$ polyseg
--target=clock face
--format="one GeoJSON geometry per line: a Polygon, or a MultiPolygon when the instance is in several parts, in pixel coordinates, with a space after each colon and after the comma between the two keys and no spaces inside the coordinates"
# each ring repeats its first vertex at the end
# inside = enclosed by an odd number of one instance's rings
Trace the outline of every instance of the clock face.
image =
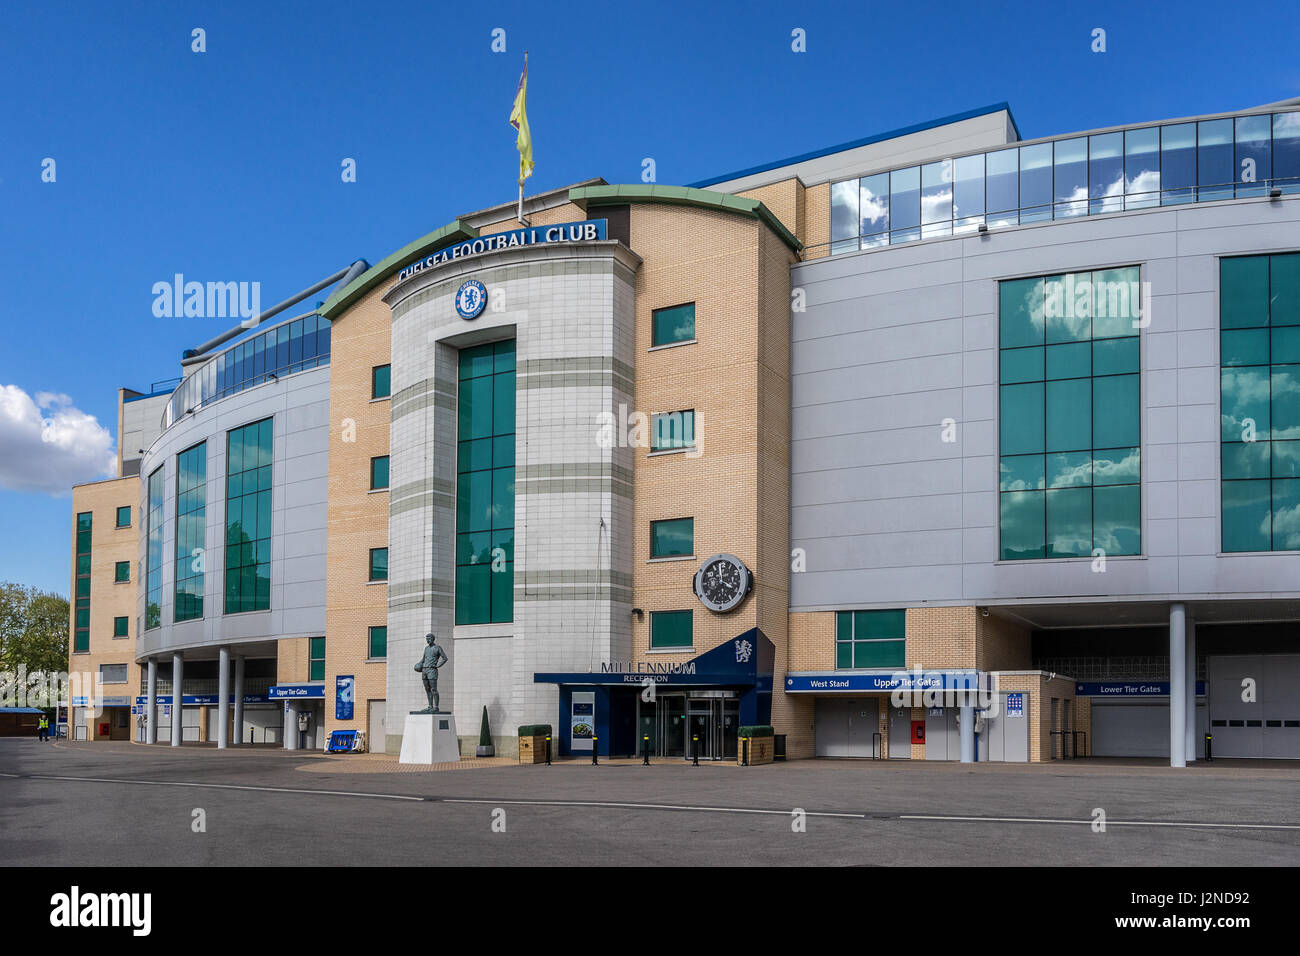
{"type": "Polygon", "coordinates": [[[487,302],[487,295],[485,286],[477,280],[468,280],[459,287],[455,297],[455,304],[459,315],[465,319],[472,319],[481,314],[487,302]]]}
{"type": "Polygon", "coordinates": [[[721,554],[708,559],[701,567],[695,577],[695,592],[705,606],[716,612],[722,613],[731,610],[740,604],[751,588],[752,577],[747,567],[737,558],[728,554],[721,554]]]}

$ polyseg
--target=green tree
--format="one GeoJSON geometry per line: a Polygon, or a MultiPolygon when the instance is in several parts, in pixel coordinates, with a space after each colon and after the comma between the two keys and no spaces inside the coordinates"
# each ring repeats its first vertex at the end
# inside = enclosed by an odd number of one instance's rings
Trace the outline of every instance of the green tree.
{"type": "Polygon", "coordinates": [[[70,628],[68,601],[59,595],[9,582],[0,582],[0,669],[12,671],[25,664],[28,671],[66,671],[68,666],[68,651],[70,628]]]}

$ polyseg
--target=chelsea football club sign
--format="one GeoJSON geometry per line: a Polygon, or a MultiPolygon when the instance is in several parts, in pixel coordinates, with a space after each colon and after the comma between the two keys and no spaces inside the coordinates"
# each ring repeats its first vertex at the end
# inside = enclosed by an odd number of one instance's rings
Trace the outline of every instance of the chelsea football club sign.
{"type": "Polygon", "coordinates": [[[528,227],[484,236],[455,244],[409,264],[400,271],[398,281],[402,281],[424,270],[447,262],[519,246],[596,241],[606,239],[607,219],[597,219],[547,226],[528,227]]]}
{"type": "Polygon", "coordinates": [[[464,319],[471,320],[482,314],[487,302],[487,292],[485,286],[477,280],[471,279],[462,284],[455,295],[455,303],[458,314],[464,319]]]}

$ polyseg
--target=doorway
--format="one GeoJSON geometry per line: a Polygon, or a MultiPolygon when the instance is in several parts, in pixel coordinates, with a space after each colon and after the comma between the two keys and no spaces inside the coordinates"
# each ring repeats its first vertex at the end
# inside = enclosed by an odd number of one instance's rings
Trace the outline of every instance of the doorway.
{"type": "MultiPolygon", "coordinates": [[[[718,760],[734,760],[737,754],[738,700],[733,697],[724,698],[719,696],[697,697],[692,696],[687,702],[690,737],[686,757],[693,758],[697,747],[699,759],[718,760]]],[[[711,694],[720,694],[729,692],[703,692],[711,694]]]]}

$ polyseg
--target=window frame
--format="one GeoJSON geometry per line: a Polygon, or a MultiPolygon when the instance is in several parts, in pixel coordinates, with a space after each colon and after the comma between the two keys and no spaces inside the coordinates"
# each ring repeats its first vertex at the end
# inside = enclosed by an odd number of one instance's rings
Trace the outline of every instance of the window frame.
{"type": "Polygon", "coordinates": [[[694,557],[694,515],[674,518],[657,519],[649,521],[649,560],[682,560],[694,557]],[[681,523],[690,521],[690,538],[691,546],[689,552],[678,554],[656,554],[656,528],[662,526],[681,523]]]}
{"type": "Polygon", "coordinates": [[[127,560],[125,561],[119,561],[115,562],[114,571],[114,583],[128,583],[131,581],[130,572],[131,561],[127,560]],[[125,576],[122,576],[123,569],[125,569],[125,576]]]}
{"type": "Polygon", "coordinates": [[[383,625],[372,625],[368,627],[367,638],[367,660],[387,660],[387,624],[383,625]],[[375,655],[375,638],[377,630],[383,632],[384,653],[379,655],[375,655]]]}
{"type": "Polygon", "coordinates": [[[673,609],[653,610],[649,612],[649,637],[648,650],[653,651],[669,651],[681,652],[695,649],[693,609],[689,608],[683,609],[673,609]],[[656,620],[664,621],[667,616],[677,616],[685,614],[690,622],[689,634],[691,640],[686,644],[655,644],[655,626],[656,620]]]}
{"type": "Polygon", "coordinates": [[[383,455],[370,457],[369,488],[370,491],[382,491],[390,489],[391,476],[389,472],[389,465],[390,455],[383,455]],[[384,485],[376,485],[376,463],[380,461],[384,461],[385,479],[384,485]]]}
{"type": "Polygon", "coordinates": [[[391,363],[372,367],[371,386],[371,401],[378,401],[387,399],[391,399],[391,363]],[[377,388],[378,376],[381,370],[388,370],[388,381],[386,390],[383,394],[379,394],[377,388]]]}
{"type": "Polygon", "coordinates": [[[126,506],[117,506],[115,520],[116,520],[115,529],[131,528],[132,510],[131,504],[126,506]],[[123,510],[126,512],[127,519],[124,524],[121,519],[123,510]]]}
{"type": "Polygon", "coordinates": [[[672,305],[653,309],[651,313],[651,350],[697,343],[697,302],[693,300],[672,305]],[[657,341],[658,327],[658,319],[661,314],[687,308],[691,309],[691,333],[689,338],[677,339],[662,341],[657,341]]]}
{"type": "Polygon", "coordinates": [[[369,548],[368,583],[383,582],[387,582],[388,578],[388,546],[376,548],[369,548]],[[376,552],[384,552],[384,569],[382,577],[375,576],[375,560],[376,552]]]}

